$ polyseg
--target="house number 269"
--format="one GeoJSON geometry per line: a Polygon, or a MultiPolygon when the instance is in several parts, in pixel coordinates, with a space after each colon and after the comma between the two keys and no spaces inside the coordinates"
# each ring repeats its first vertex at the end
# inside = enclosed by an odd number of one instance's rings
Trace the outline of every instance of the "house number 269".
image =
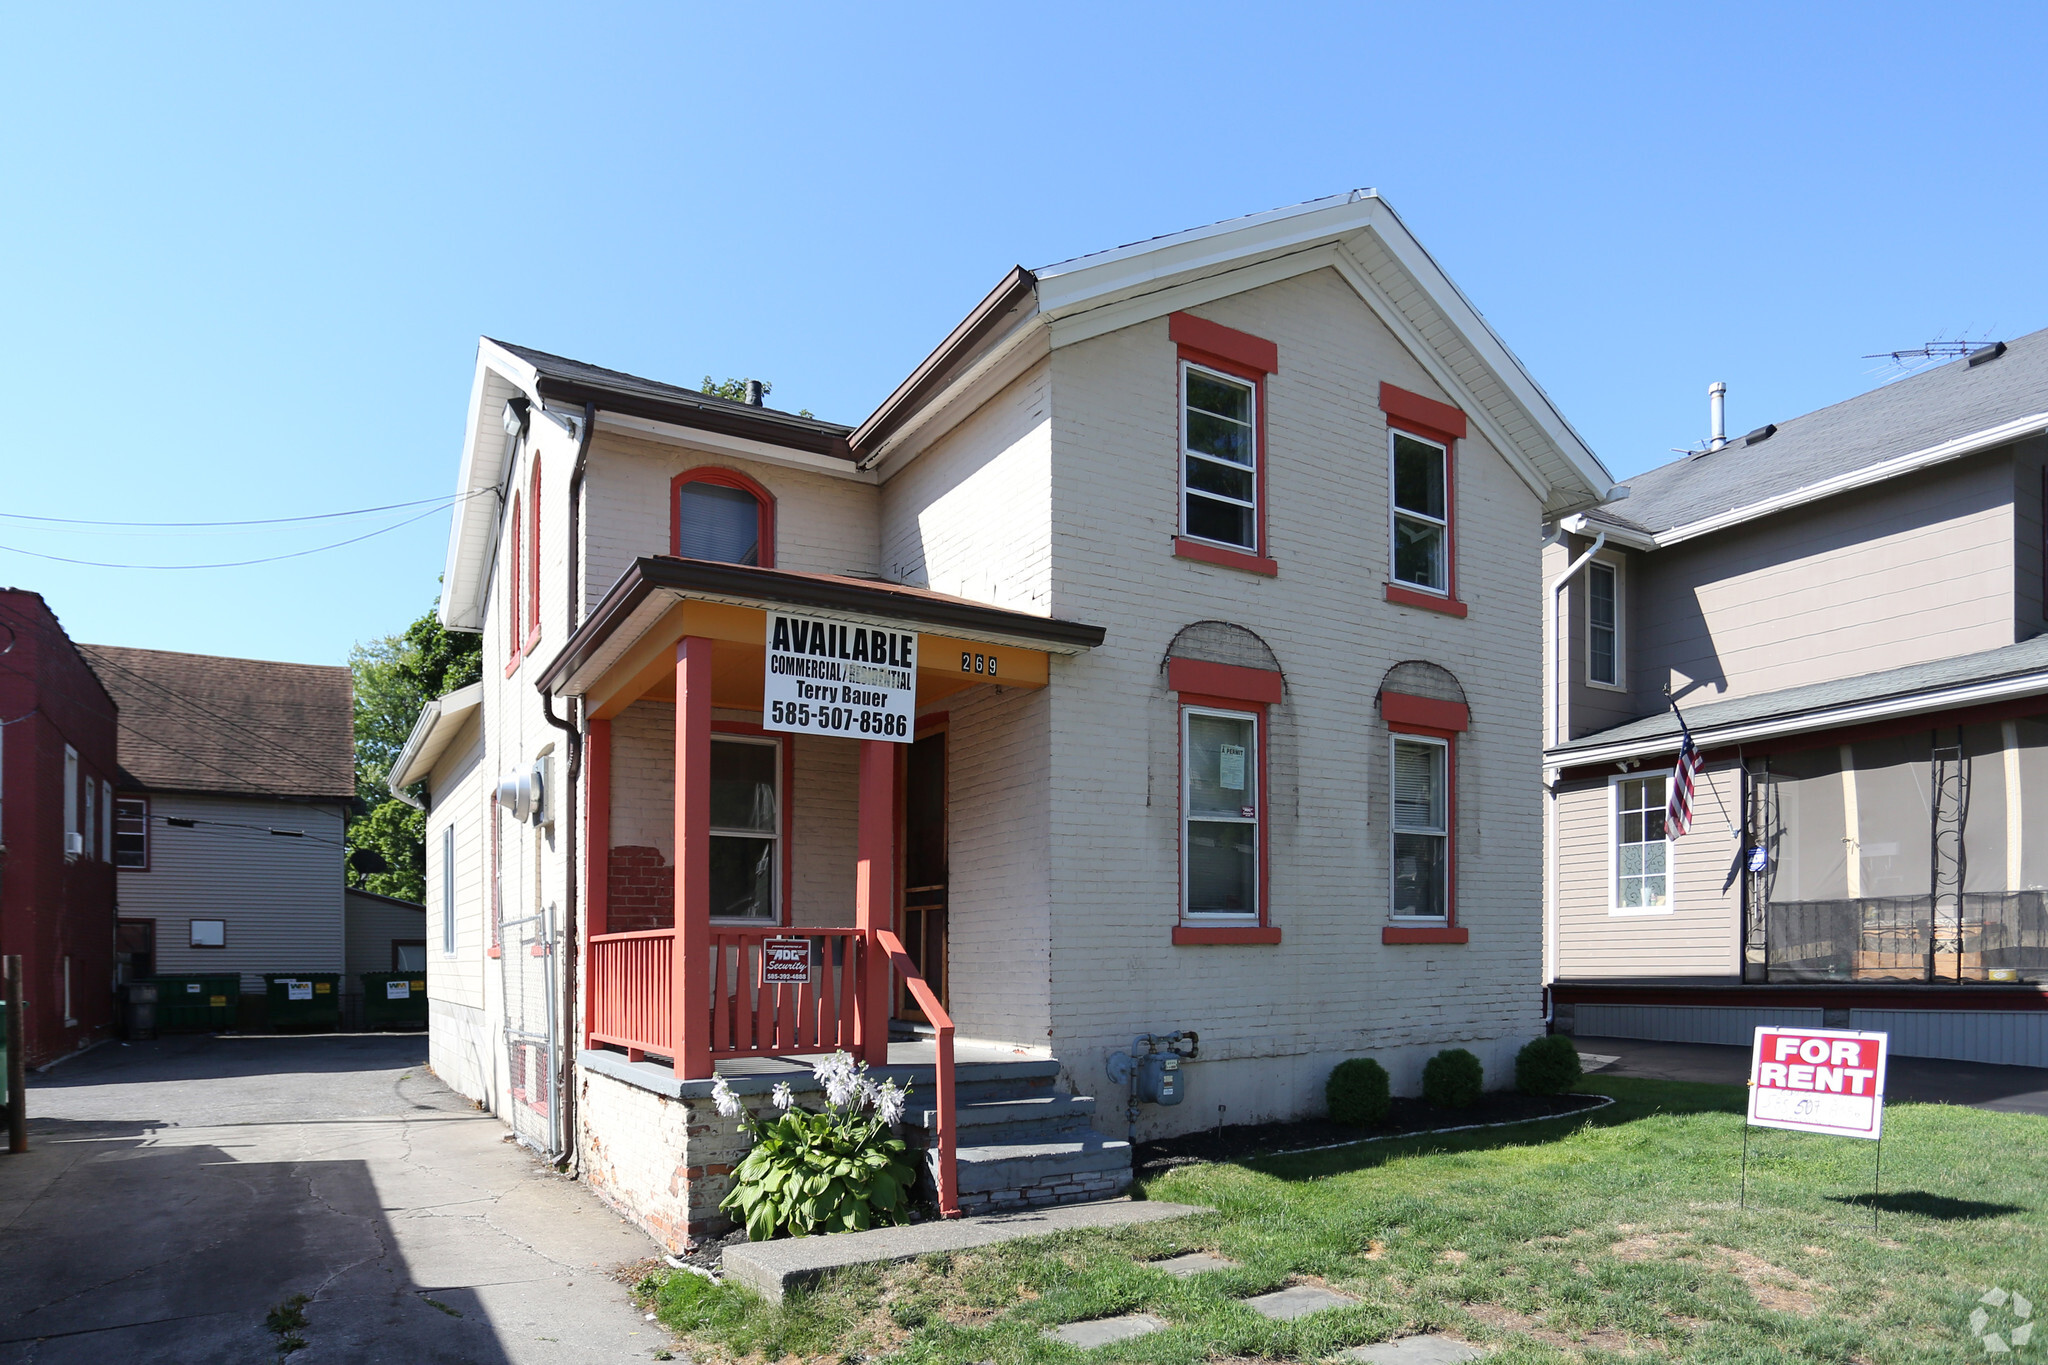
{"type": "Polygon", "coordinates": [[[962,651],[961,658],[961,672],[976,673],[992,677],[997,675],[997,658],[993,654],[987,655],[962,651]]]}

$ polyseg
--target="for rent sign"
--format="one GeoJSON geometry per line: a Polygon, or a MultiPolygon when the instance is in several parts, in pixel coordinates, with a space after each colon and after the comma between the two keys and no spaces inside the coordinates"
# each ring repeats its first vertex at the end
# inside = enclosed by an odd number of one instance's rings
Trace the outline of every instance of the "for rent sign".
{"type": "Polygon", "coordinates": [[[859,618],[770,611],[766,613],[766,668],[763,712],[765,727],[772,730],[909,743],[914,729],[917,635],[889,623],[859,618]]]}
{"type": "Polygon", "coordinates": [[[1763,1026],[1756,1028],[1750,1080],[1748,1122],[1753,1125],[1874,1139],[1881,1134],[1888,1036],[1884,1033],[1763,1026]]]}

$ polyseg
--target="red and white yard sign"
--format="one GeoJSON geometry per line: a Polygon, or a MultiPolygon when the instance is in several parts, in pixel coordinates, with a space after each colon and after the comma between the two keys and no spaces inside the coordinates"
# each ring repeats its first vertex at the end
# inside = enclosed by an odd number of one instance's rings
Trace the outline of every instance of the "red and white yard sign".
{"type": "Polygon", "coordinates": [[[1881,1136],[1888,1034],[1790,1027],[1758,1026],[1755,1035],[1750,1080],[1748,1122],[1753,1125],[1873,1139],[1881,1136]]]}

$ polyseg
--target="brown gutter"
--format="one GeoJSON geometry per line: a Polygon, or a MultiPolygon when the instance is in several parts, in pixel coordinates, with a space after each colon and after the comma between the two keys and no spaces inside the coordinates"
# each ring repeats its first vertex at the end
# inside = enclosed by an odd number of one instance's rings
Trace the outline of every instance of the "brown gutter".
{"type": "Polygon", "coordinates": [[[755,440],[791,449],[847,460],[853,459],[845,434],[821,429],[799,419],[783,419],[765,412],[736,411],[727,405],[696,404],[683,399],[667,399],[542,375],[536,385],[543,399],[560,406],[585,407],[683,427],[755,440]]]}
{"type": "Polygon", "coordinates": [[[932,397],[967,367],[983,344],[1009,327],[1028,305],[1035,305],[1036,276],[1022,266],[1016,266],[847,439],[862,468],[868,467],[877,448],[932,397]]]}
{"type": "Polygon", "coordinates": [[[897,585],[667,556],[647,556],[634,561],[535,682],[545,695],[582,667],[613,632],[654,592],[672,590],[715,598],[754,600],[816,610],[887,617],[930,628],[935,632],[960,631],[1020,639],[1063,650],[1091,649],[1102,644],[1107,632],[1101,627],[996,608],[897,585]]]}

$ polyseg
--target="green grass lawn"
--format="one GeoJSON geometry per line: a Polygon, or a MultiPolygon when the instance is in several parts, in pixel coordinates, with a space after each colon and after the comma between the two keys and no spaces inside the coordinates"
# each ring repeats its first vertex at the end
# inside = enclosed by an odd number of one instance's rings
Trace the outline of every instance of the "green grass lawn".
{"type": "MultiPolygon", "coordinates": [[[[2048,1119],[1943,1106],[1894,1106],[1888,1113],[1878,1231],[1871,1231],[1872,1143],[1756,1129],[1749,1135],[1749,1209],[1738,1206],[1741,1088],[1591,1077],[1580,1087],[1618,1100],[1595,1115],[1454,1136],[1385,1142],[1296,1157],[1179,1169],[1145,1184],[1143,1196],[1212,1206],[1215,1214],[1124,1230],[1076,1233],[852,1272],[779,1306],[681,1272],[643,1283],[643,1293],[699,1360],[791,1357],[943,1365],[1090,1360],[1171,1364],[1232,1359],[1323,1360],[1348,1346],[1433,1330],[1491,1346],[1497,1363],[1652,1358],[1723,1362],[1949,1362],[1992,1359],[1968,1323],[1987,1287],[2021,1291],[2048,1311],[2048,1119]],[[1168,1330],[1085,1354],[1043,1338],[1045,1327],[1139,1310],[1167,1321],[1168,1330]],[[1359,1301],[1291,1323],[1270,1322],[1235,1301],[1293,1283],[1325,1284],[1359,1301]],[[1193,1249],[1237,1260],[1242,1268],[1178,1281],[1144,1262],[1193,1249]]],[[[2048,1321],[2040,1339],[2000,1361],[2048,1360],[2048,1321]]]]}

